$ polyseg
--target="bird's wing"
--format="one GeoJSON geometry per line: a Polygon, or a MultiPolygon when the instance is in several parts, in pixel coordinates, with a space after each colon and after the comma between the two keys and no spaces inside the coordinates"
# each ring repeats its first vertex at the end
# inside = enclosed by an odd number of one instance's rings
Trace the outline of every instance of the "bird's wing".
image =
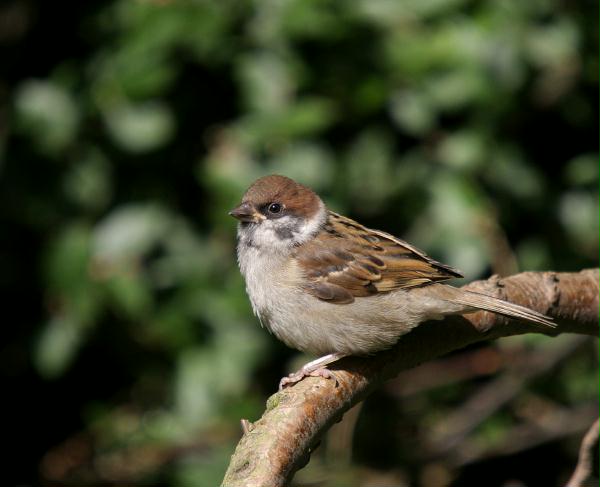
{"type": "Polygon", "coordinates": [[[352,303],[356,297],[364,297],[400,289],[408,289],[456,277],[463,277],[458,270],[434,260],[418,249],[404,241],[384,232],[369,229],[350,219],[329,211],[327,222],[322,232],[314,239],[298,248],[294,256],[307,279],[306,290],[317,298],[330,302],[339,304],[352,303]]]}

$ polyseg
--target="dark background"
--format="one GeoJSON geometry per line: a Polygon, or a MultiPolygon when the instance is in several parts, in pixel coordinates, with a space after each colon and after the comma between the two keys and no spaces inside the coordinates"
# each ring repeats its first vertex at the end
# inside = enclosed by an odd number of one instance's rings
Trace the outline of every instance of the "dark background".
{"type": "MultiPolygon", "coordinates": [[[[3,393],[4,485],[218,485],[239,435],[238,418],[257,419],[280,376],[302,359],[269,336],[253,319],[235,261],[235,222],[226,215],[255,177],[275,172],[291,176],[319,191],[329,206],[368,225],[401,235],[438,259],[462,269],[468,279],[528,270],[574,271],[598,265],[598,2],[542,1],[514,2],[450,0],[424,1],[155,1],[53,2],[10,0],[0,3],[0,281],[5,315],[0,355],[3,393]]],[[[402,374],[336,426],[295,481],[300,485],[561,485],[573,469],[580,439],[597,412],[597,350],[595,342],[569,337],[521,336],[475,347],[402,374]],[[508,401],[498,400],[462,433],[452,429],[468,412],[465,405],[513,376],[521,382],[508,401]],[[529,378],[522,373],[541,360],[548,366],[529,378]]]]}

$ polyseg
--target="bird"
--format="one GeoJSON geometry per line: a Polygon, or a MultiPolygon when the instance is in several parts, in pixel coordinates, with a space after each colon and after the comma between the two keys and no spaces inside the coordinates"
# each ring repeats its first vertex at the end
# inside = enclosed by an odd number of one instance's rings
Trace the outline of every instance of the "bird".
{"type": "Polygon", "coordinates": [[[349,218],[329,210],[319,196],[309,188],[283,175],[269,175],[258,179],[245,191],[240,204],[228,213],[238,220],[237,235],[237,260],[254,313],[264,327],[287,346],[318,357],[279,381],[279,389],[290,386],[310,375],[336,379],[327,366],[345,356],[368,356],[392,347],[401,337],[423,322],[483,310],[549,327],[555,326],[551,318],[525,307],[483,294],[454,287],[442,282],[450,279],[464,277],[457,269],[437,261],[409,243],[386,232],[368,228],[349,218]]]}

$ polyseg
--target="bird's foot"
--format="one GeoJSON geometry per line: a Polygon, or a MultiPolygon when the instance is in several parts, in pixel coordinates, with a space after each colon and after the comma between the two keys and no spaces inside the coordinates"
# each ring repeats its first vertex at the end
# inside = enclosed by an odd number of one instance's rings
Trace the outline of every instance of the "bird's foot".
{"type": "Polygon", "coordinates": [[[299,370],[281,379],[279,385],[279,391],[294,384],[309,376],[314,377],[322,377],[326,379],[334,379],[336,387],[338,383],[336,375],[330,370],[325,367],[327,365],[341,358],[346,355],[339,353],[334,353],[326,355],[306,364],[299,370]]]}
{"type": "Polygon", "coordinates": [[[306,377],[322,377],[326,379],[331,379],[335,380],[336,387],[338,383],[337,378],[333,372],[325,367],[322,367],[315,370],[307,371],[303,368],[282,378],[279,383],[279,390],[281,390],[296,383],[300,381],[306,377]]]}

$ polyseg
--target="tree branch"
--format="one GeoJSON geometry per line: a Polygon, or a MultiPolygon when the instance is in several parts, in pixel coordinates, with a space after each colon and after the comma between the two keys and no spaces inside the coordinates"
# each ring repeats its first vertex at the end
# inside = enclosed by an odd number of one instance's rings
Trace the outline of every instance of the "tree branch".
{"type": "Polygon", "coordinates": [[[464,288],[499,297],[544,313],[554,318],[558,326],[553,330],[505,318],[488,312],[479,312],[464,316],[450,317],[444,320],[424,323],[402,338],[394,348],[368,358],[349,357],[329,366],[336,371],[337,382],[316,378],[309,378],[270,397],[263,415],[241,438],[223,480],[222,487],[271,487],[286,486],[296,471],[308,462],[311,450],[317,445],[322,434],[350,408],[363,399],[386,380],[404,370],[475,342],[526,333],[544,333],[550,335],[570,333],[598,336],[598,295],[599,281],[598,268],[574,273],[528,272],[501,279],[495,276],[485,281],[472,282],[464,288]]]}

